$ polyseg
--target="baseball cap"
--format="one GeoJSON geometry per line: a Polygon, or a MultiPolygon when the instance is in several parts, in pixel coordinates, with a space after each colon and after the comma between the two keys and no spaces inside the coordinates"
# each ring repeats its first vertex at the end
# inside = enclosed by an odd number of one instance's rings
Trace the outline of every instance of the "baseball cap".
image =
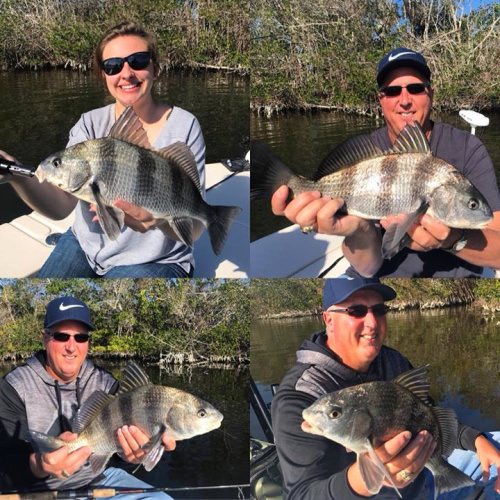
{"type": "Polygon", "coordinates": [[[357,291],[366,289],[375,291],[382,295],[384,300],[391,300],[395,298],[396,294],[395,290],[388,286],[381,283],[378,278],[347,278],[341,278],[325,279],[323,289],[323,310],[327,310],[332,305],[340,303],[357,291]]]}
{"type": "Polygon", "coordinates": [[[49,328],[60,322],[68,320],[78,321],[87,326],[90,330],[95,329],[91,322],[90,311],[86,304],[72,296],[64,296],[53,299],[47,306],[44,322],[44,328],[49,328]]]}
{"type": "Polygon", "coordinates": [[[400,47],[391,51],[382,57],[378,65],[377,76],[377,82],[380,88],[384,82],[386,75],[392,70],[399,67],[412,67],[421,73],[429,82],[431,78],[431,72],[423,55],[415,51],[404,47],[400,47]]]}

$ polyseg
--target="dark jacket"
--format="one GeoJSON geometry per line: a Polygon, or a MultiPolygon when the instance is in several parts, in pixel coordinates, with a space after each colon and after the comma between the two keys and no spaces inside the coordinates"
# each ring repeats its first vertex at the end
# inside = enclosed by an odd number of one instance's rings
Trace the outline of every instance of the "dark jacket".
{"type": "MultiPolygon", "coordinates": [[[[347,500],[365,498],[354,493],[347,482],[346,473],[347,469],[356,459],[355,453],[348,453],[344,447],[323,437],[306,433],[301,430],[302,411],[324,394],[361,383],[379,380],[391,380],[400,374],[412,368],[410,362],[396,350],[383,346],[380,353],[372,363],[367,373],[359,373],[342,364],[326,346],[326,335],[324,331],[313,335],[310,340],[306,340],[297,352],[297,362],[285,376],[272,403],[272,418],[274,435],[283,474],[285,491],[288,499],[313,500],[319,499],[326,500],[330,499],[347,500]]],[[[430,479],[430,473],[426,469],[407,487],[400,491],[404,498],[413,499],[428,498],[425,490],[432,486],[426,484],[430,479]]],[[[462,425],[459,438],[461,447],[474,450],[474,441],[479,432],[462,425]]],[[[383,487],[376,497],[378,499],[398,499],[395,489],[383,487]]]]}

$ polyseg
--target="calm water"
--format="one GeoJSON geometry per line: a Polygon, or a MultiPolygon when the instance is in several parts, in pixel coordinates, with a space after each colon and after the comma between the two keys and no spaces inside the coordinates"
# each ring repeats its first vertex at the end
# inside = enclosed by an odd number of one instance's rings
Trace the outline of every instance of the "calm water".
{"type": "MultiPolygon", "coordinates": [[[[498,356],[498,344],[500,333],[500,320],[487,320],[471,308],[460,308],[423,312],[416,311],[395,313],[390,312],[388,316],[388,331],[386,344],[397,349],[410,359],[414,367],[430,363],[431,395],[436,403],[454,409],[460,421],[484,431],[500,429],[500,415],[498,411],[500,395],[498,356]]],[[[295,353],[302,342],[314,332],[323,329],[320,316],[301,319],[256,321],[252,324],[251,337],[252,354],[251,361],[251,374],[268,402],[271,398],[269,384],[279,383],[286,372],[295,362],[295,353]]],[[[251,419],[251,435],[257,430],[251,419]]]]}
{"type": "MultiPolygon", "coordinates": [[[[164,454],[160,463],[148,474],[142,468],[135,474],[156,487],[177,488],[191,486],[203,486],[241,484],[248,483],[249,460],[248,445],[249,441],[248,404],[247,396],[248,370],[195,368],[191,369],[178,367],[168,370],[161,370],[156,366],[147,366],[145,369],[153,383],[175,387],[188,391],[207,400],[223,413],[224,419],[221,428],[204,435],[195,437],[186,441],[179,441],[174,452],[164,454]]],[[[96,363],[105,367],[112,372],[114,376],[119,377],[125,364],[114,364],[100,360],[96,363]]],[[[214,496],[206,496],[203,498],[236,498],[234,491],[217,490],[214,496]]],[[[199,496],[176,492],[173,498],[199,498],[199,496]]],[[[12,366],[8,365],[0,365],[0,377],[12,366]]]]}
{"type": "MultiPolygon", "coordinates": [[[[112,102],[100,80],[91,73],[82,73],[60,70],[39,72],[0,72],[0,95],[3,103],[0,109],[0,149],[8,152],[26,165],[36,165],[49,154],[65,147],[69,131],[79,118],[82,113],[112,102]]],[[[228,74],[212,73],[162,73],[155,85],[155,92],[159,100],[168,101],[193,113],[199,120],[205,137],[207,162],[216,162],[224,158],[243,157],[248,146],[245,142],[249,135],[249,79],[228,74]]],[[[9,221],[27,210],[10,188],[0,185],[0,223],[9,221]]]]}
{"type": "MultiPolygon", "coordinates": [[[[261,140],[269,144],[282,160],[297,172],[310,177],[323,158],[337,145],[352,136],[368,133],[384,125],[383,120],[334,112],[316,112],[303,114],[291,114],[277,118],[268,119],[251,114],[250,129],[252,140],[261,140]]],[[[273,215],[266,200],[257,200],[251,204],[251,241],[257,239],[289,225],[289,221],[283,217],[277,217],[273,215]]],[[[476,129],[476,134],[486,146],[496,168],[498,181],[500,186],[500,113],[483,113],[491,119],[488,127],[476,129]]],[[[470,126],[455,113],[435,115],[435,120],[445,122],[460,128],[470,131],[470,126]]]]}

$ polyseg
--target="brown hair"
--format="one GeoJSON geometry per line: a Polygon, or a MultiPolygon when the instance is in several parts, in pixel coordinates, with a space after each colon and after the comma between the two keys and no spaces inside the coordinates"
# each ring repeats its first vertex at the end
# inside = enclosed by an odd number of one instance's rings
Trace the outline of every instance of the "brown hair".
{"type": "Polygon", "coordinates": [[[147,42],[148,50],[151,54],[151,58],[153,63],[155,76],[159,73],[158,47],[156,39],[154,35],[143,28],[137,23],[130,21],[124,21],[111,28],[103,35],[96,48],[94,54],[94,67],[96,72],[100,74],[102,67],[104,49],[108,42],[120,36],[137,36],[144,39],[147,42]]]}

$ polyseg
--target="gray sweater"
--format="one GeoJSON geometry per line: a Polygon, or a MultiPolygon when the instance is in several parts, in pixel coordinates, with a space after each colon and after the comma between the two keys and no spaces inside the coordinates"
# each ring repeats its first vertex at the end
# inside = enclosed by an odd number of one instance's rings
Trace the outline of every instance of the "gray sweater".
{"type": "Polygon", "coordinates": [[[88,463],[67,479],[49,478],[39,480],[32,475],[28,464],[29,456],[33,451],[30,444],[26,443],[28,429],[45,433],[54,436],[71,429],[70,423],[77,411],[96,390],[111,392],[116,380],[105,370],[94,365],[90,359],[85,359],[77,379],[67,384],[54,380],[45,369],[45,351],[41,351],[28,359],[26,363],[9,372],[0,382],[0,488],[17,488],[32,487],[46,489],[62,489],[79,488],[89,483],[95,476],[88,463]]]}

